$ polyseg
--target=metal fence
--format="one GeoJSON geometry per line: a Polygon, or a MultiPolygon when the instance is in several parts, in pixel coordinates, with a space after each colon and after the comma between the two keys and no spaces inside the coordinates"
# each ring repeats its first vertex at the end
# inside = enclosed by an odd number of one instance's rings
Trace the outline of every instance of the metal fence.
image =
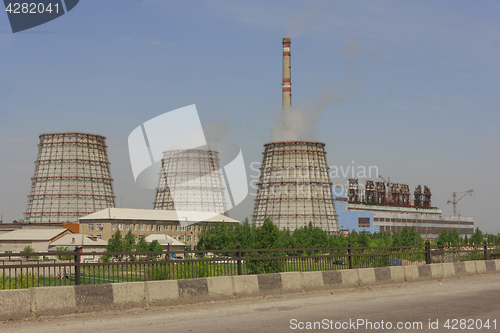
{"type": "Polygon", "coordinates": [[[159,252],[82,252],[78,248],[73,252],[16,253],[0,254],[0,289],[18,289],[41,286],[60,286],[177,279],[286,272],[301,272],[395,266],[419,265],[433,263],[472,260],[484,260],[500,258],[500,245],[462,246],[464,245],[442,246],[426,244],[418,246],[380,247],[357,247],[325,248],[273,249],[242,249],[199,251],[176,251],[170,250],[159,252]]]}

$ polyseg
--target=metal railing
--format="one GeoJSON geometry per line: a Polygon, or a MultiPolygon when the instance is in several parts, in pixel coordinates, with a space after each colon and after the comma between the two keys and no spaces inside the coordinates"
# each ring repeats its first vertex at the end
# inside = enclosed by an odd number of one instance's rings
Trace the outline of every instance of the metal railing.
{"type": "Polygon", "coordinates": [[[157,252],[82,252],[78,248],[73,252],[16,253],[0,254],[0,289],[18,289],[41,286],[56,286],[181,279],[205,277],[292,272],[318,271],[378,267],[419,265],[442,262],[452,262],[470,260],[486,260],[500,257],[500,245],[465,246],[461,245],[445,246],[427,245],[390,247],[352,247],[326,248],[270,249],[248,249],[212,250],[174,251],[169,248],[165,251],[157,252]]]}

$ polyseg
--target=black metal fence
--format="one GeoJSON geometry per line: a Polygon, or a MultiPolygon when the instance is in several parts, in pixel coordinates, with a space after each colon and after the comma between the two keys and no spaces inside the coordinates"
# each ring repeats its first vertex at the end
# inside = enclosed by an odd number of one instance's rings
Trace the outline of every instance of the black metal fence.
{"type": "Polygon", "coordinates": [[[176,251],[170,250],[159,252],[82,252],[78,249],[71,253],[66,252],[22,253],[0,254],[0,289],[18,289],[41,286],[55,286],[162,280],[237,275],[334,270],[376,267],[419,265],[431,263],[464,261],[469,260],[484,260],[500,258],[500,245],[463,246],[465,245],[444,246],[432,245],[428,244],[419,246],[380,247],[307,248],[295,249],[243,249],[200,251],[176,251]]]}

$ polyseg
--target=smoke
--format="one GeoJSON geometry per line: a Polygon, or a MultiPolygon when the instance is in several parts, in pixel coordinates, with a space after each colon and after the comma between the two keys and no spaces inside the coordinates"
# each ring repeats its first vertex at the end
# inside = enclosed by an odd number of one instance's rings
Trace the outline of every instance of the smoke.
{"type": "Polygon", "coordinates": [[[300,35],[308,23],[313,22],[316,17],[321,13],[322,2],[317,1],[313,1],[309,0],[305,5],[303,10],[297,15],[291,19],[286,28],[286,35],[291,37],[295,37],[300,35]]]}
{"type": "Polygon", "coordinates": [[[320,115],[326,106],[332,101],[337,101],[342,100],[333,94],[333,90],[323,94],[320,100],[301,106],[288,108],[278,115],[276,126],[271,129],[272,142],[281,141],[309,140],[313,138],[314,129],[320,115]]]}
{"type": "Polygon", "coordinates": [[[318,100],[304,103],[298,106],[293,106],[277,114],[275,126],[271,130],[271,139],[273,142],[280,141],[304,141],[315,140],[315,133],[316,126],[323,112],[328,105],[333,102],[341,102],[353,95],[359,86],[363,83],[362,76],[360,78],[358,73],[363,71],[363,65],[359,63],[363,61],[363,56],[373,54],[372,50],[363,51],[357,41],[352,38],[347,38],[340,52],[340,56],[346,60],[348,64],[345,68],[348,71],[341,81],[335,84],[320,96],[318,100]]]}
{"type": "Polygon", "coordinates": [[[271,138],[273,142],[280,141],[307,141],[315,139],[315,128],[321,115],[327,106],[333,102],[342,102],[354,93],[355,89],[360,86],[362,82],[356,78],[354,68],[350,67],[350,74],[338,83],[321,95],[320,99],[315,101],[305,103],[296,107],[293,106],[280,112],[277,116],[275,125],[271,130],[271,138]]]}
{"type": "Polygon", "coordinates": [[[206,120],[203,124],[203,131],[204,131],[207,142],[217,142],[221,140],[228,132],[228,127],[226,123],[224,122],[213,122],[209,120],[206,120]]]}

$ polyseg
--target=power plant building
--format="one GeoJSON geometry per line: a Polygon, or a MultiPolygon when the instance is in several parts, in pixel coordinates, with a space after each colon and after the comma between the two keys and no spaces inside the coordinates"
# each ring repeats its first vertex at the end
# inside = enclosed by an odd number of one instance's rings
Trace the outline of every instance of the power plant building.
{"type": "Polygon", "coordinates": [[[418,185],[414,192],[414,199],[410,199],[409,188],[408,184],[388,184],[389,191],[385,192],[386,184],[381,182],[366,181],[363,190],[358,188],[357,179],[349,179],[346,192],[343,186],[337,185],[333,190],[340,228],[346,231],[356,230],[358,232],[364,231],[372,233],[377,232],[400,232],[405,226],[412,227],[425,238],[430,239],[436,238],[443,228],[449,231],[458,231],[462,236],[474,234],[474,223],[473,218],[457,216],[443,216],[441,210],[432,206],[430,188],[424,187],[423,193],[418,185]]]}
{"type": "Polygon", "coordinates": [[[105,137],[99,135],[75,132],[41,134],[32,182],[25,216],[25,223],[77,223],[78,218],[109,207],[115,207],[115,202],[107,152],[107,147],[105,143],[105,137]]]}

